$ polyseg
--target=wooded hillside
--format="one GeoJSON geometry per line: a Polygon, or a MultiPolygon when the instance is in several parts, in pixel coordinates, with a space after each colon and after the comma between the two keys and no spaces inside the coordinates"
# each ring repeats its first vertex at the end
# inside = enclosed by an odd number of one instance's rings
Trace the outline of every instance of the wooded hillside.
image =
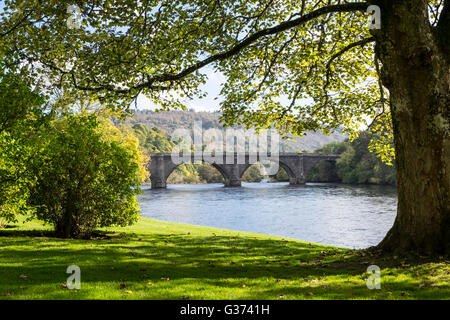
{"type": "MultiPolygon", "coordinates": [[[[141,124],[149,128],[157,128],[163,131],[165,135],[170,135],[174,130],[182,128],[192,128],[195,121],[201,121],[204,130],[211,128],[215,128],[224,129],[223,125],[219,122],[220,112],[196,112],[192,110],[182,111],[157,112],[149,110],[136,110],[133,118],[125,121],[130,125],[141,124]]],[[[280,141],[281,145],[281,152],[313,151],[319,149],[326,144],[335,141],[343,141],[346,137],[342,132],[338,131],[327,136],[319,132],[307,132],[303,137],[295,137],[289,134],[289,140],[280,141]]]]}

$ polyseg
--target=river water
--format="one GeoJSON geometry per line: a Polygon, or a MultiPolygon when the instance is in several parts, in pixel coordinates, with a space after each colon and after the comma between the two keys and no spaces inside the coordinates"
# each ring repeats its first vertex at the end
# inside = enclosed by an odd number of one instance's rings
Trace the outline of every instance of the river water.
{"type": "Polygon", "coordinates": [[[378,244],[383,238],[394,222],[396,211],[397,200],[395,188],[386,186],[353,186],[340,184],[318,183],[309,183],[304,186],[291,186],[287,183],[243,183],[241,188],[226,188],[219,184],[191,185],[169,185],[167,189],[150,190],[150,186],[142,186],[143,192],[139,197],[142,216],[166,221],[260,233],[349,248],[365,248],[378,244]]]}

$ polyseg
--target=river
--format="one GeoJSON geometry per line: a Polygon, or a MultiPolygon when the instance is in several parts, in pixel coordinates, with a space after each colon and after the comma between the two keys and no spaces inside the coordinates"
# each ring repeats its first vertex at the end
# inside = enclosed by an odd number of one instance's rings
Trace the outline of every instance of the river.
{"type": "Polygon", "coordinates": [[[309,183],[304,186],[291,186],[287,183],[263,183],[243,183],[241,188],[226,188],[219,184],[189,185],[169,185],[167,189],[150,190],[150,186],[142,186],[143,192],[139,197],[142,216],[166,221],[260,233],[349,248],[365,248],[378,244],[393,224],[396,213],[397,200],[395,188],[387,186],[358,186],[324,183],[309,183]]]}

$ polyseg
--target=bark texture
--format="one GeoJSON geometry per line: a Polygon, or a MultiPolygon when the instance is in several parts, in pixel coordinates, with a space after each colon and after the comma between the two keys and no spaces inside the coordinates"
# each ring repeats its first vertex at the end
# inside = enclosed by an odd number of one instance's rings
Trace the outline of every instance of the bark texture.
{"type": "Polygon", "coordinates": [[[449,59],[450,49],[448,43],[449,35],[449,6],[448,0],[437,27],[432,27],[429,22],[427,11],[427,0],[387,0],[373,2],[381,7],[382,28],[373,33],[376,39],[376,52],[382,63],[382,82],[390,90],[390,103],[394,130],[398,191],[398,213],[393,227],[379,246],[382,250],[405,253],[410,252],[432,254],[450,252],[450,201],[449,197],[450,177],[450,67],[449,59]]]}

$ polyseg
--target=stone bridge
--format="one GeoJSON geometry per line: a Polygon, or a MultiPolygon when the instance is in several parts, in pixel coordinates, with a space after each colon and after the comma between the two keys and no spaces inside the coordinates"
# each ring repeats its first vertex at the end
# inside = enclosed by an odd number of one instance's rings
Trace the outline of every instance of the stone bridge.
{"type": "MultiPolygon", "coordinates": [[[[207,162],[216,168],[223,176],[227,187],[236,187],[241,186],[241,178],[245,171],[253,164],[259,161],[271,161],[278,162],[279,166],[284,169],[289,176],[289,182],[293,185],[300,185],[305,183],[305,178],[310,170],[320,161],[334,161],[340,157],[336,155],[314,154],[288,153],[280,153],[277,158],[266,153],[262,156],[258,154],[240,153],[223,154],[223,159],[210,157],[206,157],[199,153],[195,154],[193,153],[184,158],[183,163],[207,162]]],[[[157,153],[151,155],[149,167],[152,189],[162,188],[166,188],[167,184],[167,179],[173,170],[182,163],[177,163],[179,159],[173,161],[171,153],[157,153]]]]}

